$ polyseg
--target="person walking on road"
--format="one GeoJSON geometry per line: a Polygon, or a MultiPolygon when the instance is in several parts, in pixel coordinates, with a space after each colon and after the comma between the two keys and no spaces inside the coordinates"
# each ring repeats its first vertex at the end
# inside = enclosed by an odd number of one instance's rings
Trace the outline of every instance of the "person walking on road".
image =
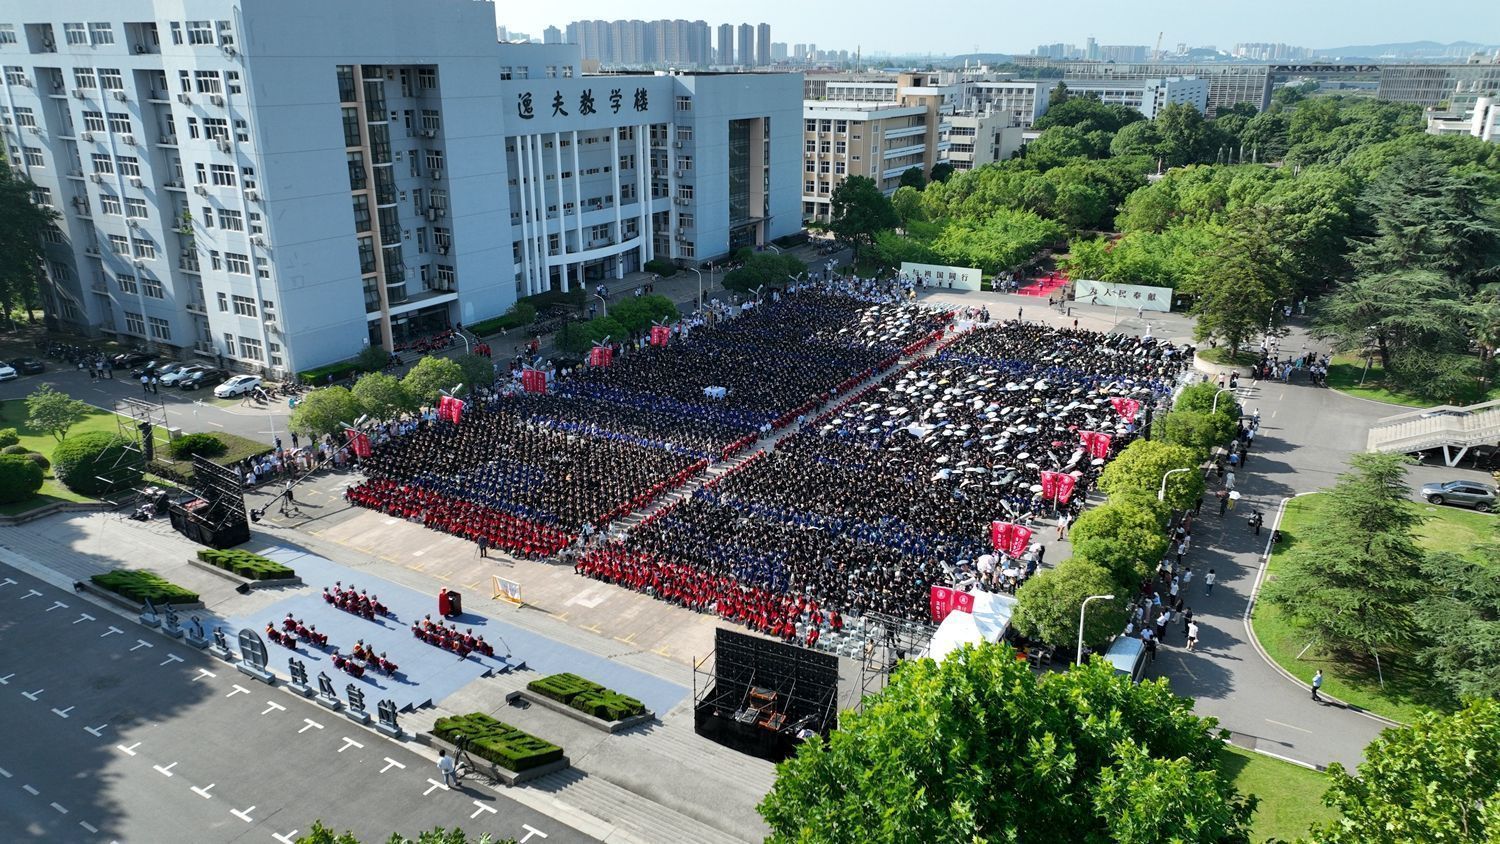
{"type": "Polygon", "coordinates": [[[1321,669],[1318,669],[1311,681],[1311,698],[1315,701],[1322,701],[1319,691],[1323,682],[1323,675],[1321,669]]]}
{"type": "Polygon", "coordinates": [[[1205,595],[1211,595],[1214,584],[1216,580],[1216,570],[1211,568],[1204,578],[1205,584],[1205,595]]]}
{"type": "Polygon", "coordinates": [[[437,762],[437,767],[441,774],[444,785],[457,788],[458,782],[453,758],[447,755],[446,748],[439,751],[439,758],[437,762]]]}
{"type": "Polygon", "coordinates": [[[1264,521],[1262,513],[1258,510],[1253,512],[1249,520],[1255,536],[1259,536],[1264,521]]]}
{"type": "Polygon", "coordinates": [[[1187,642],[1186,649],[1189,651],[1194,651],[1198,642],[1199,632],[1199,626],[1196,622],[1190,621],[1187,625],[1187,642]]]}

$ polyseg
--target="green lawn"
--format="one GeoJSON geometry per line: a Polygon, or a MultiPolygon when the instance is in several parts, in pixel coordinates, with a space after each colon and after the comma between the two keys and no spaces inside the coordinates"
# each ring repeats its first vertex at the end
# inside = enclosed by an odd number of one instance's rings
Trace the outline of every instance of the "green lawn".
{"type": "Polygon", "coordinates": [[[1241,793],[1256,795],[1260,800],[1253,819],[1251,840],[1258,843],[1273,840],[1292,841],[1306,834],[1311,823],[1333,819],[1337,813],[1320,802],[1328,784],[1326,774],[1226,744],[1220,757],[1222,769],[1241,793]]]}
{"type": "Polygon", "coordinates": [[[1237,366],[1250,367],[1259,362],[1260,357],[1257,351],[1241,350],[1236,356],[1231,356],[1228,348],[1219,347],[1217,348],[1203,348],[1198,351],[1198,356],[1211,363],[1223,366],[1237,366]]]}
{"type": "MultiPolygon", "coordinates": [[[[1278,608],[1266,602],[1256,602],[1252,620],[1256,636],[1267,653],[1278,665],[1307,682],[1318,668],[1324,672],[1324,693],[1394,720],[1408,722],[1425,711],[1452,711],[1458,703],[1433,685],[1426,670],[1408,653],[1383,653],[1380,667],[1385,682],[1382,688],[1373,659],[1353,661],[1345,657],[1336,658],[1315,647],[1302,651],[1310,642],[1308,635],[1284,616],[1278,608]]],[[[1493,527],[1495,516],[1465,510],[1412,503],[1428,519],[1416,531],[1423,547],[1435,551],[1470,552],[1475,542],[1493,527]]],[[[1269,563],[1268,576],[1274,577],[1282,554],[1295,544],[1298,531],[1317,519],[1324,493],[1291,499],[1280,527],[1284,538],[1269,563]]]]}
{"type": "MultiPolygon", "coordinates": [[[[1333,358],[1330,364],[1328,376],[1328,386],[1352,396],[1388,403],[1413,407],[1428,407],[1442,403],[1419,398],[1385,388],[1384,372],[1379,363],[1372,363],[1366,374],[1364,358],[1354,355],[1338,355],[1333,358]]],[[[1473,404],[1500,398],[1500,386],[1491,390],[1484,396],[1473,398],[1473,404]]]]}
{"type": "MultiPolygon", "coordinates": [[[[35,430],[26,424],[27,411],[24,400],[0,401],[0,428],[15,428],[20,436],[20,444],[51,459],[53,450],[59,442],[50,434],[35,430]]],[[[57,481],[49,469],[45,475],[43,485],[36,496],[29,500],[0,506],[0,515],[14,515],[57,502],[85,502],[93,499],[73,493],[57,481]]],[[[115,414],[97,409],[81,423],[68,431],[69,435],[100,431],[115,433],[117,426],[115,414]]]]}

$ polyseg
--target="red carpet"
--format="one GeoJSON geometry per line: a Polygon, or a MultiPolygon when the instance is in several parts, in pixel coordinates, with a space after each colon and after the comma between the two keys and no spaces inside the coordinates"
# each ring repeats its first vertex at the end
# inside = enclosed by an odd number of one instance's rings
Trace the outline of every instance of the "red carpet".
{"type": "Polygon", "coordinates": [[[1019,288],[1018,292],[1022,295],[1045,297],[1049,296],[1055,291],[1065,286],[1068,281],[1066,277],[1056,273],[1052,273],[1037,279],[1031,284],[1019,288]]]}

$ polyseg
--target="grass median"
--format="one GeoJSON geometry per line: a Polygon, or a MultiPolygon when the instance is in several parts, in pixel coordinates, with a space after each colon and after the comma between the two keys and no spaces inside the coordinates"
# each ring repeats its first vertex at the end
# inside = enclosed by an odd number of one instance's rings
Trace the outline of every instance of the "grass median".
{"type": "Polygon", "coordinates": [[[1336,816],[1336,812],[1322,804],[1321,798],[1328,786],[1327,776],[1323,773],[1230,745],[1225,745],[1220,758],[1221,769],[1241,793],[1257,795],[1259,801],[1252,823],[1251,840],[1255,842],[1276,841],[1293,841],[1306,835],[1311,824],[1331,820],[1336,816]]]}

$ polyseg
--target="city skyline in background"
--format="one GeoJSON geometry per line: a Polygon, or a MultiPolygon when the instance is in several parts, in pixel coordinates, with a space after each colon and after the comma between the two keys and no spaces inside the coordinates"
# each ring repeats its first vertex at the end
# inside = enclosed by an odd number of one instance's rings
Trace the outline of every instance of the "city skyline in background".
{"type": "Polygon", "coordinates": [[[637,9],[599,0],[578,0],[563,13],[550,7],[496,6],[497,25],[541,40],[547,26],[565,29],[569,22],[592,19],[704,20],[715,33],[721,25],[769,23],[777,42],[820,43],[868,55],[950,55],[976,52],[1027,55],[1039,45],[1061,42],[1082,46],[1091,37],[1101,44],[1154,46],[1160,35],[1164,49],[1213,46],[1227,52],[1240,42],[1280,42],[1314,50],[1412,41],[1500,43],[1500,27],[1481,27],[1494,16],[1482,0],[1436,0],[1423,6],[1420,19],[1402,20],[1389,14],[1369,15],[1370,4],[1338,0],[1310,6],[1290,0],[1267,0],[1253,19],[1235,15],[1204,15],[1202,6],[1177,0],[1116,8],[1080,0],[1059,0],[1040,15],[1018,4],[963,2],[957,10],[965,13],[928,21],[919,33],[906,26],[890,26],[891,15],[879,14],[879,6],[865,8],[878,14],[850,15],[844,10],[779,0],[767,0],[757,6],[751,20],[708,20],[700,4],[668,0],[637,9]]]}

